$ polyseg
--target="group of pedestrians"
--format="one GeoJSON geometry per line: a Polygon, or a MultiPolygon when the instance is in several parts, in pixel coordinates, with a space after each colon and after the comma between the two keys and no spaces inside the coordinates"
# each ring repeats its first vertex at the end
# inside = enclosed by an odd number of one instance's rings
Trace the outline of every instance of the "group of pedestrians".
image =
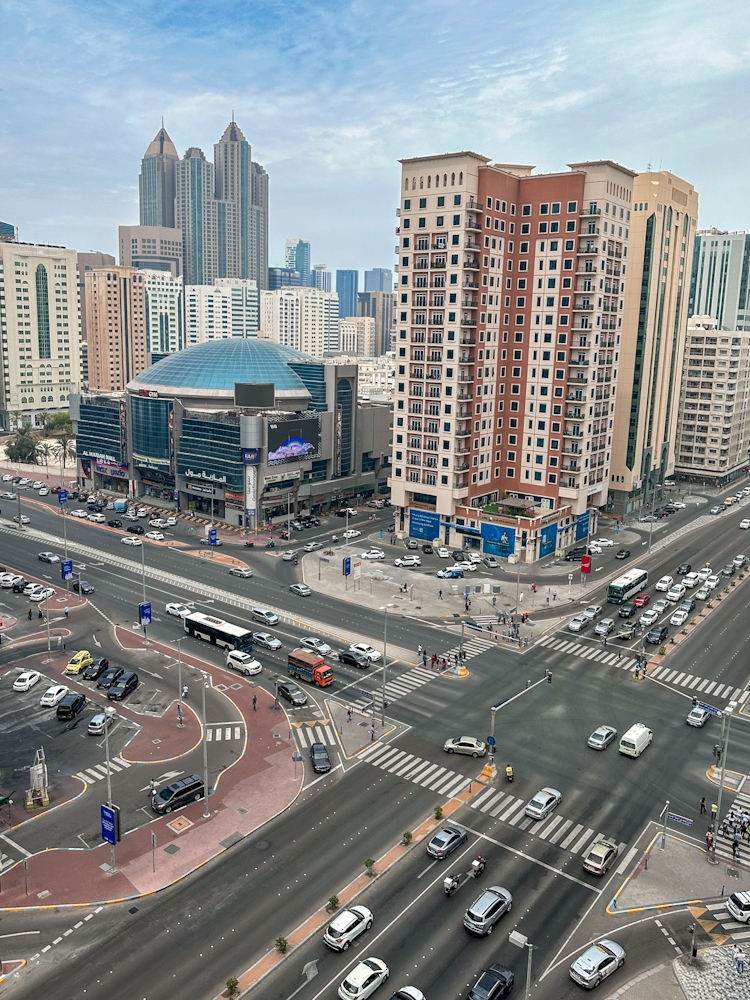
{"type": "Polygon", "coordinates": [[[743,950],[739,945],[733,944],[730,947],[730,953],[737,972],[740,976],[744,973],[744,961],[745,959],[743,950]]]}

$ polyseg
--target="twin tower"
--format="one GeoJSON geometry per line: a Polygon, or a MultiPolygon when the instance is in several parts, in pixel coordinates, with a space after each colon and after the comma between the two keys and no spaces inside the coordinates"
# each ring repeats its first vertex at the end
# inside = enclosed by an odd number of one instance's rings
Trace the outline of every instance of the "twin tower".
{"type": "Polygon", "coordinates": [[[263,167],[252,160],[251,147],[236,122],[232,120],[214,149],[214,162],[208,161],[200,148],[190,146],[181,159],[163,124],[143,157],[139,180],[140,224],[180,230],[183,247],[184,284],[196,285],[211,284],[218,278],[247,278],[256,281],[259,289],[268,288],[268,175],[263,167]]]}

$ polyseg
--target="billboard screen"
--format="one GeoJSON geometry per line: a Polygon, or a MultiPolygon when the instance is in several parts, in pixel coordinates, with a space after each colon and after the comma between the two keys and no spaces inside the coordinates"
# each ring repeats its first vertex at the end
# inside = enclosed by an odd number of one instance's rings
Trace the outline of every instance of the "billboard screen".
{"type": "Polygon", "coordinates": [[[498,555],[506,558],[515,551],[515,538],[516,532],[515,528],[505,527],[501,525],[482,522],[481,529],[483,544],[483,551],[488,554],[498,555]]]}
{"type": "Polygon", "coordinates": [[[320,430],[319,419],[313,417],[281,421],[268,421],[268,442],[267,465],[280,464],[318,457],[320,452],[320,430]]]}
{"type": "Polygon", "coordinates": [[[539,556],[542,558],[555,552],[557,535],[557,522],[543,528],[540,534],[539,556]]]}
{"type": "Polygon", "coordinates": [[[234,383],[234,398],[235,406],[253,408],[273,408],[275,399],[275,388],[274,383],[234,383]]]}
{"type": "Polygon", "coordinates": [[[426,511],[419,509],[411,509],[409,520],[409,537],[414,538],[420,538],[430,542],[439,538],[440,526],[440,518],[437,513],[426,511]]]}

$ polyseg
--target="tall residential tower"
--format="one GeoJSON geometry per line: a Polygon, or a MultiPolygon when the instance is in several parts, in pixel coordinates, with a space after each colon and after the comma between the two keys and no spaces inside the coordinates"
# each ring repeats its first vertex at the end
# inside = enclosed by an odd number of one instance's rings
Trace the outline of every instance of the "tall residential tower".
{"type": "Polygon", "coordinates": [[[139,181],[140,225],[175,228],[175,170],[179,157],[172,141],[163,125],[147,149],[142,160],[139,181]]]}

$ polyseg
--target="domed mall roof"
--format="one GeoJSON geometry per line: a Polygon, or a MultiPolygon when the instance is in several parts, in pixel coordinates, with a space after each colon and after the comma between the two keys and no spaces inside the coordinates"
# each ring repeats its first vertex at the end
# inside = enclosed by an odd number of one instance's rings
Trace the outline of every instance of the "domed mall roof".
{"type": "Polygon", "coordinates": [[[310,397],[303,380],[288,366],[290,361],[314,361],[310,356],[267,340],[231,338],[210,341],[184,349],[161,360],[144,370],[128,383],[128,389],[135,392],[141,389],[154,389],[165,395],[174,396],[178,395],[233,398],[234,383],[274,383],[276,397],[287,398],[310,397]]]}

